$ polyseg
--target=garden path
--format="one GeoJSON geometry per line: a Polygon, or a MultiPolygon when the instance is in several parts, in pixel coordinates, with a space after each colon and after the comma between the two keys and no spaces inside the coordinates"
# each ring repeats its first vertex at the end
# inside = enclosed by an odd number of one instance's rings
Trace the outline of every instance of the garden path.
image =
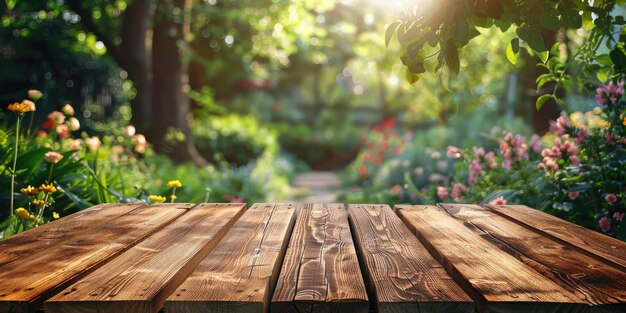
{"type": "Polygon", "coordinates": [[[342,183],[337,174],[329,171],[313,171],[300,174],[295,177],[293,184],[294,192],[293,191],[291,202],[298,203],[327,203],[336,202],[339,192],[342,187],[342,183]]]}

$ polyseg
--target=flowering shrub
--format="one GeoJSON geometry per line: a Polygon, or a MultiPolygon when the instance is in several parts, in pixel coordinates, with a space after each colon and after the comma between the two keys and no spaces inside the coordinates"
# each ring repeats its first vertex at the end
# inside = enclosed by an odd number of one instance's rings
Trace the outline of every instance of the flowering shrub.
{"type": "MultiPolygon", "coordinates": [[[[389,180],[363,192],[359,190],[362,186],[355,187],[353,193],[347,196],[348,201],[373,201],[391,203],[407,202],[420,203],[450,202],[503,204],[510,203],[525,204],[626,241],[626,223],[622,223],[626,209],[626,103],[622,100],[625,84],[612,82],[597,89],[595,98],[598,106],[587,112],[564,113],[550,125],[550,132],[541,138],[537,134],[530,137],[505,131],[495,138],[498,145],[492,148],[476,146],[467,150],[448,145],[446,151],[426,150],[421,153],[427,156],[420,158],[421,162],[404,168],[404,182],[389,180]],[[426,185],[420,178],[427,167],[437,168],[428,157],[440,163],[437,179],[429,179],[426,185]],[[440,158],[444,153],[447,158],[444,163],[440,158]]],[[[390,159],[388,163],[401,162],[401,155],[390,159]]]]}
{"type": "Polygon", "coordinates": [[[277,157],[275,153],[266,153],[254,163],[242,168],[234,168],[225,163],[200,169],[193,164],[174,164],[164,156],[156,155],[151,149],[144,135],[138,134],[133,126],[118,121],[102,126],[103,132],[96,134],[81,132],[81,123],[74,115],[76,110],[70,105],[64,105],[60,110],[49,113],[45,122],[39,127],[23,127],[23,120],[32,121],[32,112],[36,110],[35,102],[42,96],[40,92],[30,91],[31,99],[7,105],[7,120],[15,119],[15,124],[0,126],[0,221],[0,238],[26,230],[98,203],[131,202],[173,202],[180,198],[190,202],[258,202],[283,197],[288,191],[288,183],[281,168],[270,166],[277,157]],[[194,178],[185,182],[186,177],[194,178]]]}

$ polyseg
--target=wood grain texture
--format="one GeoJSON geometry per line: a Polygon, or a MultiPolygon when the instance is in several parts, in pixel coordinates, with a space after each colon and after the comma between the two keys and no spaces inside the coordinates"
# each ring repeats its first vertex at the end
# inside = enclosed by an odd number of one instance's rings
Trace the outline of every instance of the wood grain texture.
{"type": "Polygon", "coordinates": [[[581,300],[512,256],[499,249],[473,232],[440,208],[433,206],[398,206],[400,218],[414,231],[420,240],[455,279],[476,301],[479,311],[500,312],[575,312],[588,310],[588,306],[581,300]]]}
{"type": "Polygon", "coordinates": [[[106,224],[96,228],[80,237],[74,237],[53,248],[40,251],[17,262],[8,263],[7,268],[0,272],[0,313],[11,312],[24,312],[23,308],[35,310],[41,307],[44,301],[66,287],[77,279],[105,263],[177,218],[194,205],[188,204],[168,204],[142,207],[115,219],[115,223],[106,224]]]}
{"type": "Polygon", "coordinates": [[[5,239],[0,240],[0,268],[7,263],[25,258],[39,251],[53,247],[61,244],[66,240],[71,240],[72,237],[80,237],[93,229],[111,221],[118,217],[128,213],[146,204],[105,204],[98,205],[70,215],[35,228],[15,235],[5,239]]]}
{"type": "Polygon", "coordinates": [[[474,306],[472,300],[453,280],[387,205],[365,205],[349,204],[350,221],[354,238],[370,290],[370,301],[376,300],[378,312],[474,312],[474,306]]]}
{"type": "Polygon", "coordinates": [[[295,219],[295,206],[290,204],[255,204],[235,223],[223,239],[203,261],[197,266],[195,270],[174,292],[166,301],[165,308],[167,313],[200,312],[267,312],[269,304],[295,219]]]}
{"type": "Polygon", "coordinates": [[[299,212],[284,259],[280,274],[272,300],[271,307],[271,313],[328,312],[367,312],[369,307],[367,295],[350,230],[346,211],[343,204],[306,204],[299,212]]]}
{"type": "Polygon", "coordinates": [[[612,309],[616,312],[626,312],[626,291],[626,273],[607,264],[590,257],[569,245],[565,245],[546,237],[542,236],[541,232],[529,227],[525,227],[501,216],[486,208],[476,205],[454,204],[441,204],[440,206],[452,216],[463,222],[472,231],[528,265],[544,276],[549,278],[591,306],[601,307],[605,310],[612,309]]]}
{"type": "Polygon", "coordinates": [[[208,254],[221,239],[230,227],[245,210],[245,204],[201,204],[151,236],[72,285],[45,303],[46,313],[76,312],[111,313],[119,312],[156,313],[162,308],[166,298],[193,270],[208,254]],[[80,310],[75,309],[78,303],[80,310]]]}
{"type": "Polygon", "coordinates": [[[626,242],[621,241],[578,225],[576,225],[549,214],[523,205],[516,205],[494,206],[488,205],[487,207],[499,214],[539,230],[548,236],[558,239],[573,245],[580,249],[605,259],[621,267],[623,271],[626,271],[626,242]]]}

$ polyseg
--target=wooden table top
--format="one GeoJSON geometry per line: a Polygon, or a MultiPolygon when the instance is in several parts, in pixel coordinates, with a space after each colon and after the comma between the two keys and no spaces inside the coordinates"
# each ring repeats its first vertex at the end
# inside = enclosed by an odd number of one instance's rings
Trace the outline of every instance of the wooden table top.
{"type": "Polygon", "coordinates": [[[524,206],[509,205],[501,206],[458,204],[441,204],[432,206],[359,204],[290,204],[277,203],[255,204],[248,209],[245,204],[111,204],[99,205],[0,241],[0,313],[35,312],[42,309],[47,313],[68,312],[120,313],[125,312],[295,312],[587,312],[626,312],[626,243],[524,206]]]}

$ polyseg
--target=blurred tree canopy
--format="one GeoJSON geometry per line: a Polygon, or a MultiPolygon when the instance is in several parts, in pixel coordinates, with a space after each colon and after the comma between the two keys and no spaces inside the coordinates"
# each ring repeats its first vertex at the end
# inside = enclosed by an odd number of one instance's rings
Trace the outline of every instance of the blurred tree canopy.
{"type": "MultiPolygon", "coordinates": [[[[349,146],[357,125],[371,125],[392,116],[412,127],[450,119],[460,112],[486,105],[504,112],[517,112],[510,93],[522,94],[511,75],[518,70],[505,59],[501,42],[510,42],[516,35],[514,26],[504,32],[494,26],[477,28],[484,35],[472,40],[459,54],[460,75],[424,76],[417,88],[405,82],[405,73],[397,57],[407,47],[395,45],[385,48],[385,24],[393,19],[397,10],[387,3],[369,0],[240,0],[212,0],[200,1],[178,0],[54,0],[44,1],[4,0],[1,4],[0,53],[0,96],[5,100],[16,100],[29,88],[41,88],[48,97],[41,102],[52,108],[71,102],[83,108],[85,118],[116,117],[119,108],[130,102],[130,110],[124,111],[139,131],[145,134],[159,152],[166,152],[178,160],[192,159],[204,165],[204,157],[195,150],[191,119],[200,114],[204,118],[231,113],[252,114],[261,122],[276,123],[278,128],[297,123],[321,134],[317,140],[321,149],[326,149],[333,136],[342,138],[334,147],[349,146]]],[[[280,132],[286,135],[311,134],[307,129],[300,132],[280,132]]],[[[302,138],[293,138],[292,142],[302,142],[302,138]]]]}
{"type": "Polygon", "coordinates": [[[538,57],[546,71],[534,73],[537,89],[549,86],[548,90],[542,91],[536,98],[537,110],[549,100],[560,104],[563,93],[559,93],[559,86],[565,90],[571,90],[575,82],[581,86],[593,86],[610,80],[621,80],[626,72],[626,51],[624,45],[626,37],[626,23],[620,5],[626,1],[606,0],[589,1],[585,0],[531,0],[525,1],[503,0],[452,0],[438,1],[424,0],[415,2],[401,14],[399,21],[389,24],[386,30],[386,45],[395,35],[401,47],[400,58],[406,69],[406,79],[413,84],[427,71],[458,74],[460,70],[459,50],[468,45],[471,40],[480,34],[479,28],[496,26],[503,31],[515,27],[515,35],[501,51],[511,63],[515,64],[523,58],[522,47],[529,53],[538,57]],[[565,33],[568,29],[577,30],[583,39],[576,47],[575,53],[569,53],[565,33]],[[580,69],[581,79],[574,81],[568,69],[572,65],[580,69]]]}

